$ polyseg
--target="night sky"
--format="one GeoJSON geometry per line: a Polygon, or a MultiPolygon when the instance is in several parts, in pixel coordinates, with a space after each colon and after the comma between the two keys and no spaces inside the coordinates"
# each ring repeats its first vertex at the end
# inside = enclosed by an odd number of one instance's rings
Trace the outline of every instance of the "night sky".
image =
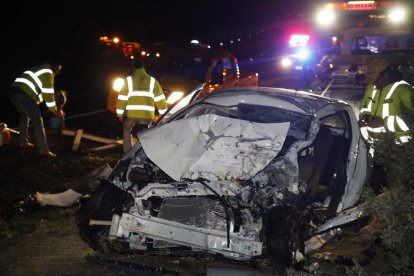
{"type": "Polygon", "coordinates": [[[246,1],[237,0],[181,1],[152,0],[148,1],[117,0],[103,1],[63,1],[45,2],[40,0],[26,3],[18,1],[10,2],[10,8],[1,10],[0,26],[2,35],[3,60],[7,69],[1,79],[1,90],[4,95],[14,78],[29,66],[48,60],[56,59],[62,62],[64,66],[62,73],[62,88],[72,93],[83,93],[92,89],[88,87],[89,79],[98,77],[95,72],[96,45],[99,37],[103,35],[111,36],[116,35],[125,41],[138,41],[148,49],[155,42],[173,42],[188,43],[192,38],[217,47],[224,40],[226,50],[247,52],[260,51],[274,43],[275,38],[286,23],[284,19],[292,13],[296,13],[305,7],[306,0],[277,1],[264,0],[246,1]],[[250,35],[250,44],[246,46],[245,40],[237,45],[229,45],[228,41],[239,38],[245,39],[250,35]]]}
{"type": "Polygon", "coordinates": [[[224,1],[213,0],[207,1],[170,1],[154,0],[148,1],[144,4],[136,0],[112,1],[84,1],[83,6],[77,1],[57,1],[45,4],[41,1],[34,1],[24,4],[16,1],[8,11],[4,9],[3,13],[8,13],[10,19],[2,18],[2,27],[12,43],[13,49],[27,51],[31,50],[27,48],[41,49],[49,49],[57,52],[62,45],[66,48],[83,46],[103,34],[112,35],[118,35],[124,40],[140,41],[144,44],[149,44],[156,41],[188,40],[194,38],[201,40],[207,40],[211,43],[228,37],[247,34],[277,24],[282,24],[281,19],[289,12],[304,6],[305,1],[290,0],[288,5],[285,1],[258,0],[254,1],[228,0],[224,1]],[[295,3],[294,7],[287,6],[295,3]]]}

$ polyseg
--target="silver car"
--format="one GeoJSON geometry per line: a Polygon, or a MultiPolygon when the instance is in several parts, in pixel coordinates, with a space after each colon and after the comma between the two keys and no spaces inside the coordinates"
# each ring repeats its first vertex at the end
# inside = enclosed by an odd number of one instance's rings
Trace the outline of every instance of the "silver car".
{"type": "Polygon", "coordinates": [[[81,237],[95,250],[119,249],[131,251],[152,251],[167,248],[169,252],[201,252],[240,261],[268,257],[276,269],[282,269],[304,259],[309,252],[318,248],[333,236],[339,228],[360,218],[362,214],[357,206],[369,172],[366,141],[361,136],[354,110],[345,102],[308,93],[276,88],[249,87],[228,89],[215,92],[177,111],[150,129],[137,133],[139,141],[100,182],[98,188],[91,193],[91,197],[83,202],[76,215],[81,237]]]}

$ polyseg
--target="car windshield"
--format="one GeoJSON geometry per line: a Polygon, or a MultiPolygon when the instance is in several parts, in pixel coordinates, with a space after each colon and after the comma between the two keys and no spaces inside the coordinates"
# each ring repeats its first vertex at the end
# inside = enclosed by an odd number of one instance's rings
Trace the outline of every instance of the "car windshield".
{"type": "Polygon", "coordinates": [[[184,97],[180,99],[175,103],[174,103],[172,107],[167,110],[166,114],[163,115],[157,123],[157,125],[161,125],[167,123],[170,117],[191,103],[194,98],[198,95],[203,88],[204,84],[202,84],[189,91],[184,97]]]}
{"type": "Polygon", "coordinates": [[[394,35],[390,36],[382,35],[378,35],[374,36],[362,36],[354,37],[352,41],[352,54],[374,54],[383,53],[381,54],[400,52],[402,53],[407,52],[414,52],[414,41],[412,36],[408,35],[399,35],[401,36],[394,35]]]}
{"type": "Polygon", "coordinates": [[[310,115],[306,115],[285,109],[271,106],[243,103],[239,103],[235,105],[226,106],[205,102],[204,102],[194,106],[186,112],[179,114],[174,120],[185,118],[195,117],[208,114],[213,114],[221,116],[259,123],[275,123],[290,122],[290,127],[288,133],[288,137],[302,140],[306,139],[312,118],[310,115]]]}

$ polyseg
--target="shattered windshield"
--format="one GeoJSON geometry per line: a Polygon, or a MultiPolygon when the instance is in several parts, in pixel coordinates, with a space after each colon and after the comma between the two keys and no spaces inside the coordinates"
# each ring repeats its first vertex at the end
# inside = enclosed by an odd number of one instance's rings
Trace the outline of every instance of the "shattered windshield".
{"type": "Polygon", "coordinates": [[[220,180],[239,179],[246,180],[251,178],[269,164],[281,151],[287,136],[290,122],[261,123],[237,119],[210,113],[176,120],[164,125],[138,133],[138,138],[147,157],[172,178],[177,181],[187,178],[195,180],[201,178],[212,180],[220,180]]]}
{"type": "Polygon", "coordinates": [[[178,116],[175,120],[194,117],[207,114],[212,114],[230,118],[238,119],[251,122],[260,123],[277,123],[290,122],[290,127],[288,132],[288,136],[295,139],[305,140],[309,129],[312,118],[312,116],[299,113],[293,111],[272,106],[242,103],[236,105],[226,106],[209,103],[206,102],[195,106],[187,112],[178,116]]]}

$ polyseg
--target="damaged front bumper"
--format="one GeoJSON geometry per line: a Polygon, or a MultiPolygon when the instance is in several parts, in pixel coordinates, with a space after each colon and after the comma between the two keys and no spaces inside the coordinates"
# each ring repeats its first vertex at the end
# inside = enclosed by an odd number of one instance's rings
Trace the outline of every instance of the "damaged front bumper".
{"type": "Polygon", "coordinates": [[[138,234],[143,241],[147,238],[169,242],[183,246],[188,246],[195,250],[206,250],[211,252],[220,253],[226,257],[238,260],[247,260],[254,256],[258,256],[262,254],[262,243],[252,240],[237,233],[230,233],[230,239],[228,243],[226,231],[221,231],[196,227],[168,220],[147,215],[142,216],[138,214],[131,215],[124,213],[121,217],[114,215],[111,226],[110,233],[110,238],[123,238],[136,244],[137,238],[133,235],[138,234]]]}

